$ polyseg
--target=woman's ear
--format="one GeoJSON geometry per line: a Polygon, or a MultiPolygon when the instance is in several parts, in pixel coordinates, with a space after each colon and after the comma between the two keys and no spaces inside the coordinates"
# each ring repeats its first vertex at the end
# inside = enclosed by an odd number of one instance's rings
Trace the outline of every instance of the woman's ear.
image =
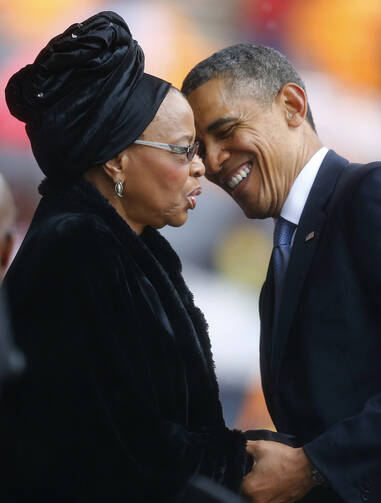
{"type": "Polygon", "coordinates": [[[281,101],[284,108],[285,113],[285,117],[290,127],[297,127],[301,125],[304,121],[307,111],[308,106],[306,94],[304,90],[299,86],[293,83],[288,83],[283,86],[278,96],[281,101]]]}
{"type": "Polygon", "coordinates": [[[102,166],[105,173],[109,178],[111,178],[114,183],[115,183],[119,180],[123,182],[124,180],[123,172],[118,157],[114,157],[116,158],[111,159],[108,161],[102,166]]]}
{"type": "Polygon", "coordinates": [[[106,175],[112,179],[115,184],[118,181],[124,182],[126,177],[126,170],[128,163],[128,155],[126,150],[125,150],[119,154],[105,163],[104,162],[103,169],[106,175]]]}

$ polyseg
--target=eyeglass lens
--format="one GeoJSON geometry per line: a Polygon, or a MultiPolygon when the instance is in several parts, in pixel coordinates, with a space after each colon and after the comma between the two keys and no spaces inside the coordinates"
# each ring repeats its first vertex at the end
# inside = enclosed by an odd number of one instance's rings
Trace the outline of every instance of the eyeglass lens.
{"type": "Polygon", "coordinates": [[[199,142],[197,141],[191,146],[187,152],[187,157],[188,161],[192,161],[195,155],[197,154],[199,146],[199,142]]]}

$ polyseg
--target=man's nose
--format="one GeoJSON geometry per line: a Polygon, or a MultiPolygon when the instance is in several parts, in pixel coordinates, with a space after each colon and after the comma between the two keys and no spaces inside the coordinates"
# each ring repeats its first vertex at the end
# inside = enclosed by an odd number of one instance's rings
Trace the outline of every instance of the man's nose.
{"type": "Polygon", "coordinates": [[[205,149],[205,155],[204,160],[206,176],[212,181],[215,181],[217,184],[217,177],[220,171],[224,161],[229,157],[229,153],[217,145],[208,145],[205,149]]]}

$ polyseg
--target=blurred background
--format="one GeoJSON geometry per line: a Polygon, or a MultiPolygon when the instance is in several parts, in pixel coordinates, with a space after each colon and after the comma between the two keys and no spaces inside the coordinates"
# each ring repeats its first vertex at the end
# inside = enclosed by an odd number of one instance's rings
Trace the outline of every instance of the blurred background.
{"type": "MultiPolygon", "coordinates": [[[[11,74],[26,64],[32,62],[39,51],[50,39],[68,26],[102,10],[113,10],[122,15],[146,54],[146,71],[168,80],[178,87],[192,66],[218,49],[234,43],[250,41],[272,46],[284,52],[293,62],[305,81],[312,110],[320,137],[325,145],[353,161],[381,160],[381,0],[128,0],[120,1],[84,0],[0,0],[0,170],[12,188],[18,209],[17,228],[17,242],[21,242],[39,199],[37,187],[43,177],[33,158],[23,125],[9,114],[4,99],[4,88],[11,74]]],[[[270,256],[272,221],[249,221],[227,195],[204,179],[204,191],[187,224],[182,229],[163,229],[163,234],[168,238],[183,260],[185,277],[208,320],[226,420],[229,425],[247,429],[271,426],[261,392],[259,372],[259,334],[258,299],[270,256]]]]}

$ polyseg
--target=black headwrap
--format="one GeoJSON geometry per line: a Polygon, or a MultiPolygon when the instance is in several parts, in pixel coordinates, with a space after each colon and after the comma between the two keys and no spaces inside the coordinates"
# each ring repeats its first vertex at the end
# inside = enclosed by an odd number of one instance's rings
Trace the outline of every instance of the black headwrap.
{"type": "Polygon", "coordinates": [[[102,12],[78,24],[73,25],[60,35],[52,39],[40,53],[33,64],[28,65],[11,77],[6,89],[6,100],[11,113],[26,124],[26,128],[36,160],[47,178],[65,181],[77,177],[92,167],[99,165],[114,157],[137,139],[152,120],[170,88],[170,84],[144,72],[144,54],[137,42],[133,39],[128,27],[122,18],[114,12],[102,12]]]}

